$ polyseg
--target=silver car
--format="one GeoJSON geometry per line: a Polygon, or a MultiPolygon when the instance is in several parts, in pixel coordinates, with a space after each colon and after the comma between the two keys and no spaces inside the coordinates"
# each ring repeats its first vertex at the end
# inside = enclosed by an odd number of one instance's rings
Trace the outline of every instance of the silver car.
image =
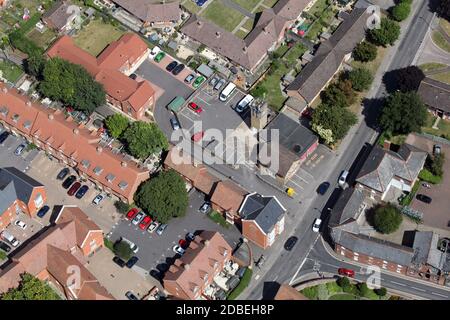
{"type": "Polygon", "coordinates": [[[167,224],[161,224],[158,228],[156,232],[158,235],[162,235],[166,228],[167,228],[167,224]]]}
{"type": "Polygon", "coordinates": [[[21,155],[23,152],[26,146],[25,144],[20,144],[16,149],[14,153],[17,156],[21,155]]]}
{"type": "Polygon", "coordinates": [[[133,218],[132,222],[134,225],[138,225],[143,219],[145,216],[146,215],[142,212],[140,212],[133,218]]]}

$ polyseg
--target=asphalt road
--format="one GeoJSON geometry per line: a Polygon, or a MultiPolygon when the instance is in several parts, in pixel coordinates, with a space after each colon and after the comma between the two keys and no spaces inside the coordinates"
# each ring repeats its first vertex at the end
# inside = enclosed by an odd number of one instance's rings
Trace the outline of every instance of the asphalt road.
{"type": "MultiPolygon", "coordinates": [[[[338,195],[338,191],[329,198],[316,197],[306,209],[308,213],[304,219],[299,221],[296,225],[287,227],[285,233],[291,233],[299,238],[297,245],[290,252],[280,249],[278,255],[273,254],[271,258],[272,263],[255,273],[260,274],[258,278],[254,278],[247,290],[241,295],[239,299],[259,299],[273,294],[271,284],[275,281],[279,283],[290,283],[298,277],[300,271],[305,272],[310,272],[305,264],[306,258],[319,238],[318,234],[312,232],[311,223],[317,217],[323,215],[322,211],[333,204],[338,195]]],[[[356,130],[351,130],[342,144],[335,161],[328,169],[329,175],[328,181],[333,182],[332,187],[336,187],[337,178],[342,170],[357,166],[359,153],[366,143],[372,144],[377,136],[376,121],[381,105],[381,99],[385,94],[385,88],[379,76],[367,97],[373,97],[364,104],[364,119],[356,130]]],[[[417,4],[419,7],[411,19],[411,24],[402,36],[400,43],[392,49],[387,57],[388,66],[380,67],[380,71],[390,71],[410,65],[413,61],[429,25],[425,21],[430,22],[433,15],[429,10],[428,1],[417,4]]],[[[427,295],[427,291],[415,290],[417,296],[427,295]]],[[[410,289],[417,285],[411,280],[406,287],[410,289]]],[[[323,252],[324,258],[329,260],[328,253],[323,252]]],[[[357,170],[355,169],[349,175],[354,176],[357,170]]],[[[301,206],[298,210],[306,210],[301,206]]]]}

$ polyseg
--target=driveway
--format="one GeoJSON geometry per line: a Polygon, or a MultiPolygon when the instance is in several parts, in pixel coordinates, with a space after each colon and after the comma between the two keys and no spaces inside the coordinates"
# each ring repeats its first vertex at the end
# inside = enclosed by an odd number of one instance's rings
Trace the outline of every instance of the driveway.
{"type": "Polygon", "coordinates": [[[123,219],[114,226],[112,233],[109,237],[112,241],[116,241],[121,237],[128,239],[135,243],[139,248],[136,255],[139,259],[137,266],[143,269],[148,273],[151,270],[164,270],[168,268],[167,259],[171,259],[175,254],[172,249],[178,243],[179,239],[184,239],[188,232],[194,232],[202,230],[219,231],[229,244],[233,247],[237,244],[241,235],[238,229],[234,225],[227,229],[223,228],[198,211],[198,209],[204,201],[204,195],[194,190],[189,193],[189,207],[185,216],[181,218],[176,218],[170,221],[167,228],[161,237],[154,232],[151,234],[138,228],[138,226],[132,225],[130,221],[123,219]]]}

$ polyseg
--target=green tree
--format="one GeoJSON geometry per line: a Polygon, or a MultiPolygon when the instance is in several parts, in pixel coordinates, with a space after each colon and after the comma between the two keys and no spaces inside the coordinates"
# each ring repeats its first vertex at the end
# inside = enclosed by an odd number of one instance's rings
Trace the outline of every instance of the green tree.
{"type": "Polygon", "coordinates": [[[349,79],[352,83],[352,87],[357,91],[361,92],[365,90],[369,89],[373,81],[373,76],[369,70],[365,68],[357,68],[355,69],[350,71],[348,75],[349,79]]]}
{"type": "Polygon", "coordinates": [[[444,172],[443,167],[445,159],[445,155],[443,152],[432,157],[428,157],[425,165],[428,170],[434,175],[440,177],[442,177],[444,172]]]}
{"type": "Polygon", "coordinates": [[[122,137],[126,144],[126,146],[131,155],[140,159],[144,159],[157,152],[168,150],[169,145],[167,139],[164,134],[155,123],[148,123],[140,121],[137,121],[130,124],[124,132],[122,137]]]}
{"type": "Polygon", "coordinates": [[[402,222],[403,218],[401,213],[399,209],[391,204],[386,204],[388,205],[381,206],[376,209],[374,215],[374,226],[376,230],[384,234],[389,234],[395,232],[399,227],[402,222]]]}
{"type": "Polygon", "coordinates": [[[122,214],[126,214],[131,208],[131,206],[123,201],[118,200],[114,202],[114,205],[117,211],[122,214]]]}
{"type": "Polygon", "coordinates": [[[378,296],[382,297],[386,296],[387,292],[387,289],[383,287],[381,287],[377,289],[374,289],[374,291],[378,296]]]}
{"type": "Polygon", "coordinates": [[[404,68],[398,69],[393,71],[394,75],[395,82],[398,89],[403,92],[413,91],[417,91],[421,82],[425,77],[424,73],[419,67],[415,66],[409,66],[404,68]]]}
{"type": "Polygon", "coordinates": [[[184,216],[188,206],[188,196],[185,182],[181,176],[173,170],[161,171],[157,176],[148,180],[141,184],[135,196],[135,201],[138,206],[153,216],[159,221],[163,223],[167,222],[173,217],[179,217],[184,216]]]}
{"type": "Polygon", "coordinates": [[[421,128],[425,123],[427,112],[426,108],[420,99],[416,92],[409,92],[405,93],[401,92],[395,92],[387,98],[381,113],[380,124],[385,131],[395,134],[407,134],[414,131],[420,131],[421,128]]]}
{"type": "Polygon", "coordinates": [[[130,259],[133,254],[133,252],[128,243],[122,240],[123,241],[119,241],[114,244],[114,253],[121,258],[126,261],[130,259]]]}
{"type": "Polygon", "coordinates": [[[257,85],[254,89],[251,90],[251,94],[255,97],[262,98],[266,98],[268,93],[268,92],[267,88],[261,85],[257,85]]]}
{"type": "Polygon", "coordinates": [[[385,47],[389,45],[393,45],[400,35],[400,27],[398,23],[388,18],[382,18],[380,23],[380,27],[369,30],[368,35],[369,40],[373,43],[377,45],[383,46],[385,47]]]}
{"type": "Polygon", "coordinates": [[[333,135],[333,140],[336,141],[341,139],[345,136],[352,125],[356,124],[357,120],[356,116],[352,112],[345,108],[330,106],[323,103],[318,106],[313,114],[312,119],[312,127],[318,129],[325,130],[330,129],[333,135]]]}
{"type": "Polygon", "coordinates": [[[323,126],[313,124],[312,128],[314,132],[316,132],[319,136],[325,143],[325,144],[330,145],[334,142],[333,133],[330,129],[325,129],[321,127],[323,126]]]}
{"type": "Polygon", "coordinates": [[[127,128],[129,125],[129,121],[127,117],[121,114],[117,113],[114,114],[110,116],[108,116],[105,120],[105,125],[108,130],[108,131],[113,138],[118,139],[123,133],[127,128]]]}
{"type": "Polygon", "coordinates": [[[339,287],[343,288],[351,285],[350,282],[350,280],[346,277],[341,277],[337,279],[336,283],[337,283],[339,287]]]}
{"type": "Polygon", "coordinates": [[[25,66],[26,72],[31,75],[37,78],[37,79],[41,79],[42,75],[46,62],[45,58],[43,56],[39,55],[31,55],[26,61],[25,66]]]}
{"type": "Polygon", "coordinates": [[[20,275],[21,279],[17,288],[11,288],[5,293],[1,295],[1,300],[60,300],[60,298],[56,292],[47,284],[28,273],[24,273],[20,275]]]}
{"type": "Polygon", "coordinates": [[[353,56],[355,60],[363,62],[367,62],[375,60],[377,56],[377,47],[373,44],[367,41],[363,41],[356,46],[353,52],[353,56]]]}
{"type": "Polygon", "coordinates": [[[450,0],[440,0],[440,2],[437,8],[437,11],[441,17],[445,18],[448,21],[450,21],[450,0]]]}
{"type": "Polygon", "coordinates": [[[331,106],[341,108],[345,108],[349,106],[347,95],[344,92],[339,86],[340,85],[336,82],[329,85],[321,94],[321,98],[323,103],[331,106]]]}
{"type": "Polygon", "coordinates": [[[400,2],[392,8],[391,13],[392,18],[397,21],[399,21],[399,22],[404,20],[409,16],[411,9],[411,5],[407,2],[400,2]]]}

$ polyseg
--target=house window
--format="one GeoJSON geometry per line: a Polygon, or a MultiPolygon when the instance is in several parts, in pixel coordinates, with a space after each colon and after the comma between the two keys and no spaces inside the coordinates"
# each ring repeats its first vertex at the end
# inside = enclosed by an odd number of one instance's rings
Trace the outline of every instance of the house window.
{"type": "Polygon", "coordinates": [[[81,163],[83,167],[87,169],[87,167],[88,169],[90,165],[90,161],[88,160],[82,160],[81,163]]]}
{"type": "Polygon", "coordinates": [[[120,189],[125,190],[127,188],[128,184],[126,181],[121,181],[118,186],[119,186],[120,189]]]}
{"type": "Polygon", "coordinates": [[[96,175],[100,175],[103,170],[104,169],[98,166],[96,166],[93,170],[96,175]]]}
{"type": "Polygon", "coordinates": [[[115,178],[115,177],[114,175],[110,173],[110,175],[109,173],[106,177],[106,180],[111,183],[115,178]]]}

